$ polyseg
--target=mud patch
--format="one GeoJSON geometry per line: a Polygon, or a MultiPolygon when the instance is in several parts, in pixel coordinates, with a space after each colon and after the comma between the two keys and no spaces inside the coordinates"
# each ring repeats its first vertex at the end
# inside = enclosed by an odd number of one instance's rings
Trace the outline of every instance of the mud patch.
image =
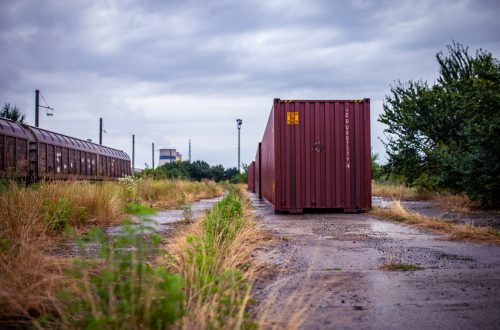
{"type": "Polygon", "coordinates": [[[367,224],[350,224],[344,223],[340,221],[332,221],[326,222],[324,221],[317,225],[312,228],[312,233],[319,236],[323,237],[327,237],[331,239],[343,241],[362,241],[372,239],[376,238],[369,235],[370,226],[367,224]]]}

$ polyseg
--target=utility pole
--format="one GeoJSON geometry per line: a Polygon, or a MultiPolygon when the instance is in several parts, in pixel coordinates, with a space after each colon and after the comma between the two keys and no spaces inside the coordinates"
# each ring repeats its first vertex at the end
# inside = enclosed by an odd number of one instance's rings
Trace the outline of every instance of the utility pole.
{"type": "Polygon", "coordinates": [[[240,163],[241,165],[240,158],[240,132],[242,124],[242,120],[240,119],[236,119],[238,132],[238,172],[240,172],[240,163]]]}
{"type": "Polygon", "coordinates": [[[191,161],[191,139],[189,139],[189,152],[188,159],[190,163],[191,161]]]}
{"type": "Polygon", "coordinates": [[[45,104],[46,105],[40,105],[40,91],[37,89],[35,92],[35,127],[39,127],[39,112],[40,108],[42,108],[46,109],[46,112],[47,116],[53,116],[53,111],[54,109],[48,105],[45,99],[42,94],[42,98],[45,104]]]}
{"type": "Polygon", "coordinates": [[[100,125],[99,126],[99,144],[102,145],[102,137],[103,127],[103,123],[102,116],[99,120],[100,125]]]}
{"type": "Polygon", "coordinates": [[[39,90],[36,90],[35,93],[35,127],[39,127],[39,94],[40,94],[39,90]]]}
{"type": "Polygon", "coordinates": [[[155,166],[154,163],[155,159],[154,150],[154,143],[152,143],[152,168],[154,171],[155,166]]]}
{"type": "Polygon", "coordinates": [[[134,175],[135,161],[135,135],[132,135],[132,175],[134,175]]]}

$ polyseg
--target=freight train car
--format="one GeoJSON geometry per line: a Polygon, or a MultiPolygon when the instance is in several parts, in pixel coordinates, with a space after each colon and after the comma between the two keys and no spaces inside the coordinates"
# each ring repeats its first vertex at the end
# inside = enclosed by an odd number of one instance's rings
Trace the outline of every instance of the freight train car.
{"type": "Polygon", "coordinates": [[[272,204],[276,212],[301,212],[305,209],[340,209],[346,212],[358,212],[371,208],[370,115],[370,99],[356,100],[285,100],[275,99],[261,144],[257,152],[256,161],[256,180],[260,180],[260,187],[256,189],[268,201],[272,204]],[[257,166],[257,158],[261,164],[257,166]]]}
{"type": "Polygon", "coordinates": [[[33,138],[32,134],[19,123],[0,117],[0,176],[11,176],[26,179],[29,174],[28,169],[29,149],[29,145],[33,138]]]}
{"type": "Polygon", "coordinates": [[[71,178],[91,180],[103,180],[116,178],[131,174],[130,159],[125,152],[79,139],[12,121],[4,118],[0,118],[0,176],[32,181],[42,179],[67,179],[71,178]]]}

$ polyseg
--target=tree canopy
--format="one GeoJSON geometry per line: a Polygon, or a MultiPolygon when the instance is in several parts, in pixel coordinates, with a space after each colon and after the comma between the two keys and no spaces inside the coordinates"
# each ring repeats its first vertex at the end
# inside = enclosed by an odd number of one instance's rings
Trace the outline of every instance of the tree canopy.
{"type": "Polygon", "coordinates": [[[26,116],[20,110],[17,106],[14,105],[13,107],[9,104],[11,103],[6,103],[3,107],[0,112],[0,117],[8,118],[8,119],[19,122],[20,123],[24,123],[25,118],[26,116]]]}
{"type": "Polygon", "coordinates": [[[193,162],[185,161],[167,163],[154,169],[147,169],[142,172],[142,176],[157,178],[180,179],[188,179],[200,181],[204,179],[212,180],[217,182],[224,181],[229,181],[234,183],[239,182],[246,182],[246,166],[244,166],[244,172],[240,173],[237,168],[228,168],[226,169],[221,165],[210,166],[207,162],[198,160],[193,162]]]}
{"type": "Polygon", "coordinates": [[[387,166],[390,171],[404,177],[407,183],[430,189],[445,189],[459,193],[466,193],[471,199],[480,201],[486,206],[500,206],[500,62],[489,52],[479,49],[472,56],[468,48],[454,41],[447,49],[436,54],[436,58],[439,65],[439,77],[436,83],[431,86],[426,82],[421,81],[397,82],[386,97],[379,121],[387,125],[385,143],[389,159],[387,166]]]}

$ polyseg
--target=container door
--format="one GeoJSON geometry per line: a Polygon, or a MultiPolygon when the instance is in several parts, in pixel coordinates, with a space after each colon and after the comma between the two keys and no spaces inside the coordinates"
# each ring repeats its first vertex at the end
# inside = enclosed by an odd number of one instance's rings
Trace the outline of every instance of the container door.
{"type": "Polygon", "coordinates": [[[341,165],[342,160],[343,122],[342,111],[337,102],[306,101],[280,102],[282,127],[280,133],[281,149],[283,153],[281,157],[281,180],[282,186],[280,190],[281,200],[281,209],[300,211],[305,208],[342,208],[342,178],[345,174],[345,170],[341,165]]]}

